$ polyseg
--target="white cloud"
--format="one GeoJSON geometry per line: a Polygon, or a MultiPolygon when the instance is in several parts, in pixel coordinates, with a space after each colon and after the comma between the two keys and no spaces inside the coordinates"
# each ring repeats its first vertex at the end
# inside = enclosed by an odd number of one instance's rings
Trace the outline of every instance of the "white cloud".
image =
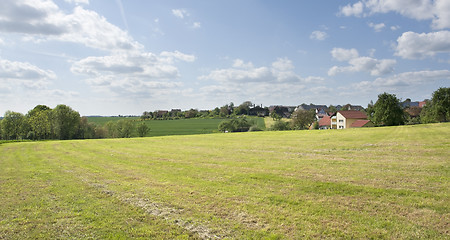
{"type": "Polygon", "coordinates": [[[272,102],[287,102],[298,101],[299,96],[305,93],[308,84],[313,84],[316,86],[320,83],[324,82],[324,78],[311,76],[306,78],[300,77],[294,70],[294,66],[291,60],[287,58],[279,58],[268,66],[255,66],[250,62],[247,63],[240,59],[235,60],[231,68],[219,69],[213,70],[209,74],[198,77],[198,79],[211,84],[200,89],[200,94],[207,99],[212,97],[218,101],[222,101],[227,102],[231,99],[258,101],[262,99],[268,100],[272,102]]]}
{"type": "Polygon", "coordinates": [[[178,51],[171,52],[163,51],[160,55],[161,57],[165,57],[165,59],[168,63],[172,64],[174,59],[186,62],[194,62],[196,59],[197,58],[193,55],[185,54],[178,51]]]}
{"type": "Polygon", "coordinates": [[[36,66],[26,62],[19,62],[0,59],[0,82],[4,81],[4,82],[13,86],[17,84],[22,87],[31,88],[41,89],[45,87],[51,83],[49,82],[57,77],[54,72],[50,70],[44,70],[36,66]]]}
{"type": "Polygon", "coordinates": [[[172,9],[172,14],[176,17],[180,19],[183,19],[185,24],[191,28],[196,29],[201,28],[201,23],[197,21],[193,21],[191,15],[187,10],[183,9],[172,9]]]}
{"type": "Polygon", "coordinates": [[[375,88],[381,91],[384,90],[393,90],[401,88],[406,88],[417,87],[417,86],[430,84],[433,82],[441,80],[450,80],[450,70],[436,70],[434,71],[427,71],[407,72],[395,75],[391,77],[383,78],[378,78],[373,81],[363,81],[354,85],[355,89],[364,90],[371,89],[375,88]]]}
{"type": "Polygon", "coordinates": [[[334,48],[333,48],[331,52],[330,52],[333,58],[339,61],[348,61],[355,58],[359,57],[359,54],[357,50],[353,48],[352,49],[334,48]]]}
{"type": "Polygon", "coordinates": [[[109,51],[128,50],[138,50],[144,47],[135,41],[127,33],[116,26],[108,22],[104,17],[100,16],[94,11],[87,10],[80,6],[75,7],[72,14],[66,14],[59,9],[52,1],[46,0],[26,1],[28,0],[5,0],[1,3],[5,6],[0,9],[0,32],[12,32],[25,34],[31,39],[35,38],[41,40],[54,40],[78,43],[82,44],[88,47],[109,51]]]}
{"type": "Polygon", "coordinates": [[[329,76],[333,76],[339,73],[350,72],[369,72],[373,76],[377,76],[387,74],[393,72],[396,60],[392,59],[384,59],[380,60],[369,57],[359,57],[358,51],[355,49],[349,49],[335,48],[331,51],[331,55],[336,59],[340,61],[348,61],[349,66],[339,67],[341,66],[334,66],[329,69],[328,74],[329,76]]]}
{"type": "Polygon", "coordinates": [[[369,24],[368,22],[369,27],[373,28],[376,31],[374,32],[379,32],[384,28],[386,27],[384,23],[375,24],[375,23],[370,22],[369,24]]]}
{"type": "Polygon", "coordinates": [[[400,26],[396,25],[395,26],[391,26],[390,28],[392,31],[396,31],[396,30],[400,29],[400,26]]]}
{"type": "Polygon", "coordinates": [[[269,82],[273,83],[288,82],[295,82],[299,83],[305,81],[300,76],[293,72],[294,67],[290,59],[284,58],[279,58],[274,62],[272,63],[270,67],[255,67],[251,62],[247,63],[240,59],[236,59],[233,64],[233,68],[223,69],[219,69],[211,71],[208,75],[204,75],[199,77],[199,79],[204,80],[212,80],[223,83],[230,82],[242,83],[255,82],[269,82]]]}
{"type": "Polygon", "coordinates": [[[253,64],[251,62],[245,63],[244,61],[240,59],[236,59],[235,61],[234,59],[234,62],[232,66],[236,68],[240,68],[249,69],[254,68],[253,64]]]}
{"type": "Polygon", "coordinates": [[[363,12],[363,7],[364,7],[362,2],[358,2],[354,4],[353,5],[349,4],[346,6],[340,8],[340,13],[345,16],[361,16],[363,12]]]}
{"type": "Polygon", "coordinates": [[[89,0],[64,0],[69,3],[82,4],[89,4],[89,0]]]}
{"type": "Polygon", "coordinates": [[[408,59],[422,59],[428,57],[432,57],[439,53],[450,53],[450,31],[438,31],[440,32],[424,33],[404,32],[397,40],[398,44],[396,47],[396,51],[395,55],[408,59]]]}
{"type": "Polygon", "coordinates": [[[321,41],[326,39],[328,36],[329,35],[325,32],[321,31],[313,31],[310,36],[310,39],[313,39],[321,41]]]}
{"type": "Polygon", "coordinates": [[[352,5],[348,5],[340,8],[340,14],[346,16],[365,16],[377,13],[381,13],[396,12],[406,17],[418,20],[432,20],[431,26],[435,29],[444,29],[450,27],[450,1],[446,0],[413,0],[415,1],[407,0],[362,0],[352,5]]]}
{"type": "Polygon", "coordinates": [[[180,77],[178,69],[174,64],[177,61],[181,61],[190,62],[195,61],[195,56],[182,53],[178,51],[173,52],[163,52],[158,55],[151,53],[125,53],[100,57],[89,57],[76,62],[72,65],[71,72],[79,74],[83,74],[88,76],[87,83],[96,88],[105,91],[113,92],[121,94],[126,93],[134,93],[143,95],[153,93],[159,89],[166,89],[172,87],[180,87],[181,83],[174,81],[180,77]]]}
{"type": "Polygon", "coordinates": [[[194,28],[201,28],[201,23],[199,22],[194,22],[192,26],[194,28]]]}
{"type": "Polygon", "coordinates": [[[186,10],[182,9],[172,9],[172,14],[178,18],[183,19],[188,16],[190,16],[190,15],[186,10]]]}

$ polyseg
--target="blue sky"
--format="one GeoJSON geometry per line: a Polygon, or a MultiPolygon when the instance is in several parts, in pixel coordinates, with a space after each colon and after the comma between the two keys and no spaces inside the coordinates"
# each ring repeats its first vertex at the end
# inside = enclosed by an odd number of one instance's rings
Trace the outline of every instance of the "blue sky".
{"type": "Polygon", "coordinates": [[[94,0],[2,0],[0,4],[0,112],[12,110],[24,113],[40,103],[53,108],[58,104],[67,104],[84,115],[116,115],[140,114],[144,111],[177,108],[211,109],[232,102],[237,105],[248,100],[256,104],[271,105],[296,105],[307,103],[342,105],[349,103],[365,106],[383,92],[395,93],[400,99],[424,100],[440,87],[450,87],[450,0],[433,0],[290,1],[246,0],[209,1],[199,0],[182,1],[94,0]]]}

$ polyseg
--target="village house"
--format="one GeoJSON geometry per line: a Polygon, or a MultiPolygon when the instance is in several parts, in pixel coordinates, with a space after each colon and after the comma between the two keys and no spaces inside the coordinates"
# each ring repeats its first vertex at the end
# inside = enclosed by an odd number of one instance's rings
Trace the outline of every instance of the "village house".
{"type": "Polygon", "coordinates": [[[319,129],[323,130],[324,129],[331,129],[331,117],[327,115],[325,116],[324,116],[320,119],[318,123],[319,125],[319,129]]]}
{"type": "Polygon", "coordinates": [[[332,115],[331,118],[331,128],[334,129],[342,129],[354,127],[373,126],[373,125],[368,119],[367,121],[367,116],[364,112],[353,110],[349,110],[351,111],[339,111],[332,115]]]}

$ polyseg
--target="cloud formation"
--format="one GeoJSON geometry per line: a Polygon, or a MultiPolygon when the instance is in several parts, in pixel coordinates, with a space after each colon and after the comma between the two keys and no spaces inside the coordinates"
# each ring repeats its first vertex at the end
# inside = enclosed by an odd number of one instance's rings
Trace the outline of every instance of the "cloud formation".
{"type": "Polygon", "coordinates": [[[380,91],[393,90],[408,87],[408,88],[415,87],[422,85],[430,84],[433,82],[441,80],[450,80],[450,70],[436,70],[434,71],[425,71],[407,72],[394,75],[390,77],[384,78],[377,78],[373,81],[363,81],[358,83],[354,85],[355,88],[362,91],[366,91],[374,88],[380,91]]]}
{"type": "Polygon", "coordinates": [[[340,66],[334,66],[328,70],[328,76],[334,76],[339,73],[352,72],[369,72],[373,76],[385,75],[394,71],[394,67],[397,61],[393,59],[382,59],[380,60],[369,57],[359,57],[359,52],[355,49],[349,49],[335,48],[330,52],[333,58],[339,61],[346,61],[351,65],[342,67],[340,66]]]}
{"type": "Polygon", "coordinates": [[[353,4],[349,4],[340,8],[339,15],[350,16],[363,17],[379,13],[383,13],[394,12],[403,15],[403,16],[417,20],[431,20],[432,22],[431,26],[435,29],[444,29],[450,27],[450,1],[446,0],[418,0],[414,1],[406,0],[362,0],[353,4]]]}
{"type": "Polygon", "coordinates": [[[313,31],[310,36],[310,39],[318,40],[320,41],[325,40],[328,36],[329,35],[325,32],[321,31],[313,31]]]}
{"type": "Polygon", "coordinates": [[[170,52],[165,51],[158,55],[151,53],[125,53],[100,57],[88,57],[76,62],[71,66],[71,72],[88,76],[87,83],[101,90],[118,93],[134,93],[149,94],[160,88],[167,88],[181,86],[181,83],[173,81],[180,77],[178,69],[174,64],[179,61],[187,62],[191,62],[195,61],[195,56],[182,53],[178,51],[170,52]]]}
{"type": "Polygon", "coordinates": [[[100,16],[94,11],[87,10],[80,6],[76,6],[71,14],[66,14],[59,9],[58,6],[51,1],[43,0],[32,1],[22,0],[4,0],[2,8],[0,10],[0,31],[26,34],[32,38],[43,40],[55,40],[82,44],[88,47],[107,51],[132,50],[142,49],[144,47],[135,41],[127,33],[116,26],[108,22],[104,17],[100,16]]]}
{"type": "Polygon", "coordinates": [[[450,31],[438,31],[440,32],[424,33],[405,32],[397,39],[397,43],[395,55],[407,59],[423,59],[428,57],[432,57],[439,53],[450,53],[450,31]]]}

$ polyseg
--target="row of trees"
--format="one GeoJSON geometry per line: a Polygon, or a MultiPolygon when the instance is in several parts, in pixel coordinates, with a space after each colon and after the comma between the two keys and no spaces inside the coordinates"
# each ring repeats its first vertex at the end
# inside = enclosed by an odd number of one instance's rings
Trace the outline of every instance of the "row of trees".
{"type": "Polygon", "coordinates": [[[246,101],[236,107],[232,102],[221,107],[217,107],[211,110],[206,110],[200,111],[196,109],[192,109],[184,111],[178,109],[174,109],[170,111],[145,111],[141,116],[141,120],[167,120],[174,119],[197,118],[234,118],[238,116],[244,115],[251,116],[268,116],[269,112],[268,107],[256,106],[251,101],[246,101]]]}
{"type": "Polygon", "coordinates": [[[403,109],[398,98],[394,94],[384,93],[379,95],[376,104],[370,103],[365,111],[367,114],[369,119],[377,126],[390,126],[408,124],[427,123],[446,122],[450,121],[450,88],[440,88],[434,92],[433,92],[431,100],[427,100],[423,108],[417,107],[410,107],[403,109]],[[415,115],[410,113],[415,112],[415,115]]]}
{"type": "Polygon", "coordinates": [[[0,139],[7,140],[27,139],[34,140],[59,139],[63,140],[68,139],[110,138],[125,137],[130,137],[136,134],[141,137],[146,135],[150,130],[146,123],[142,122],[136,125],[130,120],[123,119],[116,121],[107,122],[104,126],[100,126],[93,123],[89,123],[87,117],[81,117],[79,113],[68,106],[61,104],[52,109],[44,105],[38,105],[33,109],[29,111],[25,115],[19,112],[7,111],[0,123],[0,139]]]}

